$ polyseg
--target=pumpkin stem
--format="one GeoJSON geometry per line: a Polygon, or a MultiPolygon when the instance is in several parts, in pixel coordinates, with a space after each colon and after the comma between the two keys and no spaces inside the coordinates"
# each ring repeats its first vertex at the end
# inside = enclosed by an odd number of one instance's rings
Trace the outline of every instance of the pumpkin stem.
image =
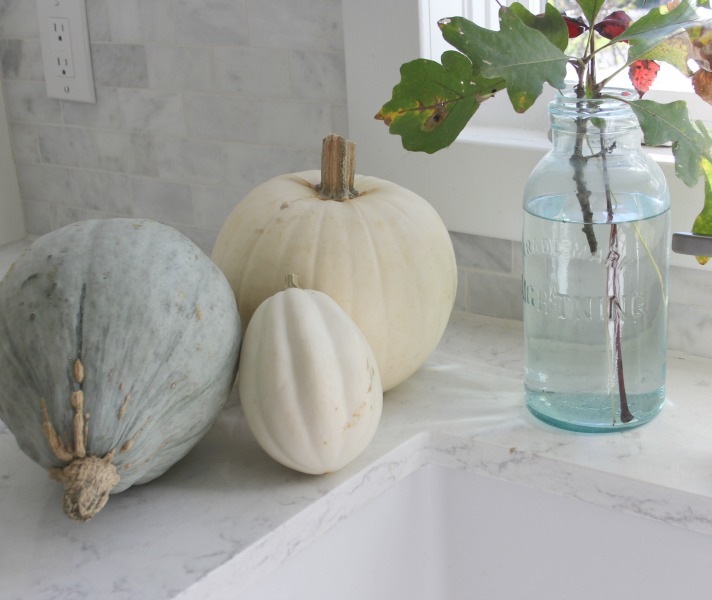
{"type": "Polygon", "coordinates": [[[322,200],[332,200],[343,201],[358,196],[358,191],[354,189],[355,165],[355,144],[336,134],[329,134],[323,141],[322,151],[321,182],[315,187],[322,200]]]}
{"type": "Polygon", "coordinates": [[[285,278],[285,289],[294,288],[299,288],[299,284],[298,280],[297,275],[292,273],[288,273],[285,278]]]}

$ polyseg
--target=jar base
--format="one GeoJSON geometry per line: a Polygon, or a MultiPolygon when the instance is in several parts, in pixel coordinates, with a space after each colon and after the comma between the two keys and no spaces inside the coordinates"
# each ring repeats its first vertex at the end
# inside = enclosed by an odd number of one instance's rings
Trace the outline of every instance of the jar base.
{"type": "Polygon", "coordinates": [[[606,395],[581,393],[567,394],[548,392],[526,389],[526,405],[530,412],[541,421],[558,428],[570,431],[588,433],[603,433],[628,430],[646,424],[659,414],[665,398],[665,386],[649,393],[628,396],[628,404],[634,419],[624,424],[619,417],[619,409],[617,396],[612,399],[606,395]]]}

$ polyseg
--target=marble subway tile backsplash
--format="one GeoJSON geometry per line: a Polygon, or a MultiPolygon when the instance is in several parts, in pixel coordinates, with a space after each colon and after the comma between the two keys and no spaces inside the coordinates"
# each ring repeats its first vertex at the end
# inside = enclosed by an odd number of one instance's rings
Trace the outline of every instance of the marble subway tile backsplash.
{"type": "Polygon", "coordinates": [[[322,137],[333,131],[347,136],[341,0],[86,0],[97,104],[87,104],[47,98],[44,85],[35,0],[0,0],[0,65],[14,153],[29,235],[40,235],[74,220],[125,215],[159,220],[180,229],[209,252],[220,226],[231,209],[250,189],[269,178],[285,172],[319,168],[322,137]]]}

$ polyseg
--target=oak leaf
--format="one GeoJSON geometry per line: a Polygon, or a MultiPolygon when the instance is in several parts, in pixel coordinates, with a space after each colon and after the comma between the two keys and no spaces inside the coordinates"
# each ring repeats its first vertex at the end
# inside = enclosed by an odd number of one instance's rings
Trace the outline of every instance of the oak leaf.
{"type": "Polygon", "coordinates": [[[712,72],[700,69],[693,75],[692,80],[693,88],[698,96],[708,103],[712,104],[712,72]]]}
{"type": "Polygon", "coordinates": [[[491,79],[502,78],[506,83],[507,92],[515,112],[525,112],[542,93],[544,83],[549,83],[553,88],[561,89],[565,87],[567,56],[541,32],[525,24],[510,7],[501,7],[500,12],[500,31],[487,30],[460,16],[441,20],[439,24],[444,38],[472,61],[474,72],[491,79]]]}
{"type": "Polygon", "coordinates": [[[660,69],[660,65],[653,60],[637,60],[629,66],[629,78],[640,98],[649,90],[660,69]]]}
{"type": "Polygon", "coordinates": [[[566,15],[562,13],[562,17],[566,23],[568,35],[568,38],[571,39],[578,37],[588,30],[589,28],[580,16],[575,18],[566,15]]]}
{"type": "Polygon", "coordinates": [[[620,9],[609,14],[602,20],[594,25],[594,30],[600,35],[610,40],[616,38],[624,33],[632,23],[632,18],[620,9]]]}
{"type": "Polygon", "coordinates": [[[504,82],[489,80],[480,76],[473,77],[472,63],[466,56],[454,51],[446,51],[441,58],[442,64],[426,59],[417,59],[401,65],[401,81],[394,87],[391,100],[385,104],[377,114],[376,119],[383,120],[390,132],[402,136],[402,146],[408,150],[432,153],[450,145],[456,138],[479,107],[481,102],[490,97],[499,89],[503,88],[504,82]]]}
{"type": "MultiPolygon", "coordinates": [[[[693,224],[692,233],[700,235],[712,236],[712,163],[703,159],[701,167],[704,176],[705,186],[705,195],[703,209],[696,218],[693,224]]],[[[709,260],[709,256],[697,256],[696,259],[701,265],[705,265],[709,260]]]]}
{"type": "Polygon", "coordinates": [[[630,105],[637,117],[643,132],[645,143],[652,146],[658,146],[672,142],[672,150],[675,161],[675,171],[677,176],[687,185],[691,187],[698,181],[701,173],[701,163],[703,158],[710,160],[710,140],[705,130],[701,128],[699,124],[695,125],[689,120],[688,111],[685,101],[680,100],[669,103],[660,103],[648,100],[625,101],[630,105]]]}

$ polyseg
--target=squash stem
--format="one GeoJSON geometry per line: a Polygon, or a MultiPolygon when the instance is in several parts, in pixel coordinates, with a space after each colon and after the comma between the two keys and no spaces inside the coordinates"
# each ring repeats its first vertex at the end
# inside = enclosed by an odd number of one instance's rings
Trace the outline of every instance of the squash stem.
{"type": "Polygon", "coordinates": [[[316,186],[316,190],[322,200],[329,200],[344,201],[358,196],[358,192],[354,188],[355,166],[355,143],[335,134],[329,134],[323,141],[322,152],[321,183],[316,186]]]}

